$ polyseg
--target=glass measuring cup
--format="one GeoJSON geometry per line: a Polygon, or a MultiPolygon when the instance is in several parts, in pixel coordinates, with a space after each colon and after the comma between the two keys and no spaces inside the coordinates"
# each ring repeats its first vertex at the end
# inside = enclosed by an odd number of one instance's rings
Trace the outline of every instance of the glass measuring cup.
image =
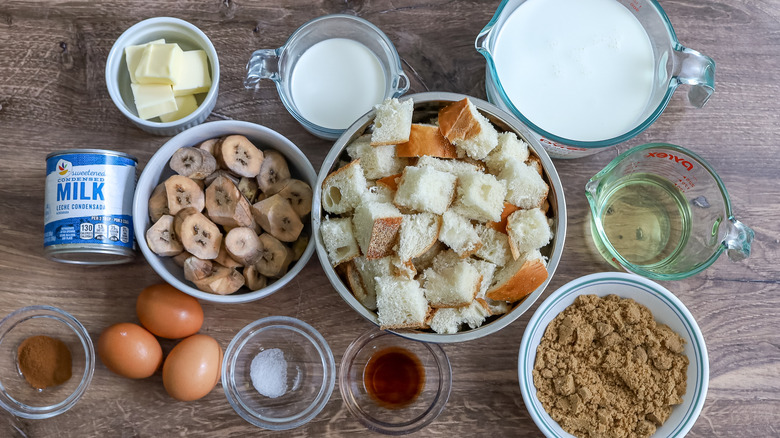
{"type": "Polygon", "coordinates": [[[586,194],[591,210],[591,230],[595,245],[603,257],[616,267],[656,280],[675,280],[695,275],[708,267],[725,251],[733,262],[749,257],[754,231],[734,218],[728,194],[721,180],[709,164],[693,152],[675,145],[653,143],[635,147],[621,154],[586,183],[586,194]]]}
{"type": "MultiPolygon", "coordinates": [[[[528,0],[503,0],[492,19],[479,34],[475,42],[475,48],[487,59],[486,76],[486,92],[490,102],[512,113],[539,135],[539,139],[552,158],[577,158],[593,154],[634,137],[650,126],[663,112],[676,88],[681,84],[691,85],[687,97],[694,107],[703,107],[714,91],[715,62],[705,55],[681,45],[667,16],[656,0],[615,0],[636,18],[646,32],[652,46],[653,58],[652,87],[649,100],[636,119],[633,127],[622,134],[594,141],[583,141],[565,137],[541,128],[525,115],[522,108],[518,108],[507,94],[505,83],[512,77],[501,77],[496,66],[496,47],[504,32],[509,17],[528,0]]],[[[554,36],[561,31],[554,23],[549,23],[549,34],[554,36]]],[[[527,68],[539,68],[536,64],[527,68]]]]}
{"type": "MultiPolygon", "coordinates": [[[[316,18],[304,24],[293,33],[284,45],[276,49],[261,49],[254,52],[246,67],[248,72],[243,85],[250,90],[256,88],[262,79],[270,79],[275,83],[281,100],[287,110],[303,127],[316,136],[331,140],[337,139],[346,128],[374,105],[390,97],[397,97],[405,93],[409,87],[409,81],[402,68],[399,56],[391,41],[383,32],[371,23],[359,17],[341,14],[333,14],[316,18]],[[335,127],[316,123],[303,115],[299,102],[294,101],[293,76],[295,70],[306,51],[319,43],[333,39],[347,39],[361,44],[374,55],[383,76],[381,97],[364,108],[349,108],[355,113],[343,126],[335,127]]],[[[336,63],[331,55],[319,65],[320,68],[333,67],[336,63]]],[[[329,84],[324,84],[321,91],[326,92],[329,84]]],[[[344,106],[350,102],[341,102],[344,106]]]]}

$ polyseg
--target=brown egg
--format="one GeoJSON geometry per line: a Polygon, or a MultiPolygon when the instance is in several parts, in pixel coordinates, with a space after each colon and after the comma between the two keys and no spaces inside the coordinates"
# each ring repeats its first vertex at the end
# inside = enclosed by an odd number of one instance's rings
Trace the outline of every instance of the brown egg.
{"type": "Polygon", "coordinates": [[[190,401],[200,399],[209,393],[220,379],[223,354],[222,349],[215,339],[207,335],[197,334],[185,339],[175,346],[168,355],[163,366],[163,383],[166,390],[171,397],[183,401],[190,401]]]}
{"type": "Polygon", "coordinates": [[[149,377],[159,368],[162,361],[162,349],[157,339],[149,332],[137,324],[129,323],[119,323],[106,328],[101,334],[97,343],[97,349],[98,355],[105,366],[111,371],[122,376],[136,379],[149,377]]]}
{"type": "Polygon", "coordinates": [[[150,286],[142,291],[137,300],[136,309],[138,317],[142,325],[153,334],[163,338],[174,339],[184,338],[196,334],[203,324],[204,316],[202,307],[196,299],[176,289],[168,284],[163,283],[150,286]]]}

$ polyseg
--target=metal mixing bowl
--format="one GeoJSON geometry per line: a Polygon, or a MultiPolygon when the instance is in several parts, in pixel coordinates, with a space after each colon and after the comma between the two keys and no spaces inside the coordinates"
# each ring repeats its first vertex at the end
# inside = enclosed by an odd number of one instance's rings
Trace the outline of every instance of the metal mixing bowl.
{"type": "MultiPolygon", "coordinates": [[[[566,211],[563,188],[554,165],[542,146],[528,128],[510,114],[483,100],[468,97],[484,116],[488,118],[499,131],[511,131],[526,141],[535,155],[539,157],[542,163],[544,177],[550,187],[548,198],[553,220],[552,226],[553,238],[549,244],[541,249],[541,253],[548,258],[548,277],[543,284],[506,314],[489,318],[481,327],[452,334],[438,334],[432,331],[416,330],[400,330],[392,332],[404,337],[425,342],[448,343],[472,340],[497,332],[515,320],[529,308],[545,290],[557,267],[562,253],[566,231],[566,211]]],[[[345,147],[366,131],[373,121],[376,112],[372,110],[356,121],[336,142],[325,159],[319,173],[317,181],[314,186],[312,215],[313,235],[316,241],[316,252],[329,280],[339,294],[352,308],[374,324],[379,325],[376,313],[366,308],[354,297],[349,288],[342,280],[331,265],[319,231],[320,222],[324,215],[321,205],[322,184],[327,175],[339,167],[339,162],[343,160],[349,161],[345,147]]],[[[414,122],[426,121],[437,116],[439,109],[453,102],[459,101],[468,96],[453,93],[437,92],[429,92],[410,95],[406,97],[414,101],[414,122]]]]}

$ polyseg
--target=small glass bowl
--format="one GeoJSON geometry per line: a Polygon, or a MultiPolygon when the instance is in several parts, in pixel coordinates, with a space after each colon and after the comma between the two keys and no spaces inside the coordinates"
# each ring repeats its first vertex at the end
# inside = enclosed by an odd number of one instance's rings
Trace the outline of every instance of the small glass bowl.
{"type": "Polygon", "coordinates": [[[344,353],[339,370],[340,392],[350,412],[365,426],[370,430],[390,435],[402,435],[418,431],[430,424],[444,409],[451,391],[452,379],[450,362],[442,348],[437,344],[424,343],[403,338],[388,332],[371,329],[352,342],[344,353]],[[417,398],[401,408],[393,409],[386,407],[374,400],[368,392],[364,380],[364,376],[367,364],[374,354],[391,348],[395,349],[399,348],[415,355],[421,364],[424,371],[424,385],[417,398]]]}
{"type": "Polygon", "coordinates": [[[39,305],[18,309],[0,321],[0,406],[16,416],[31,419],[45,419],[61,414],[75,405],[85,392],[91,381],[95,365],[95,356],[93,344],[84,326],[70,314],[58,308],[39,305]],[[37,335],[46,335],[60,340],[66,344],[72,356],[72,377],[67,381],[60,385],[39,390],[32,387],[25,379],[18,367],[18,347],[26,338],[37,335]]]}
{"type": "Polygon", "coordinates": [[[240,416],[253,425],[269,430],[287,430],[303,425],[315,417],[324,407],[332,394],[335,384],[335,361],[331,350],[322,335],[310,325],[297,319],[283,316],[274,316],[258,320],[244,327],[233,339],[225,351],[222,369],[222,385],[229,403],[240,416]],[[250,375],[250,363],[259,352],[274,348],[282,349],[287,365],[287,390],[281,397],[269,398],[259,393],[253,385],[250,375]]]}

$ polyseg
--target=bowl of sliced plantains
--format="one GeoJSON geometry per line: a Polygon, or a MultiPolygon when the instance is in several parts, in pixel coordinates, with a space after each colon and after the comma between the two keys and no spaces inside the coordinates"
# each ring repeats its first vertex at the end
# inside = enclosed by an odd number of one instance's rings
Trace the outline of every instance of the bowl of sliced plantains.
{"type": "Polygon", "coordinates": [[[253,301],[270,295],[285,285],[302,270],[314,251],[311,228],[312,185],[317,177],[310,162],[297,146],[280,134],[266,127],[243,121],[217,121],[196,126],[173,137],[158,150],[146,165],[138,181],[133,203],[133,217],[136,239],[144,256],[156,272],[171,285],[199,299],[215,302],[236,303],[253,301]]]}

